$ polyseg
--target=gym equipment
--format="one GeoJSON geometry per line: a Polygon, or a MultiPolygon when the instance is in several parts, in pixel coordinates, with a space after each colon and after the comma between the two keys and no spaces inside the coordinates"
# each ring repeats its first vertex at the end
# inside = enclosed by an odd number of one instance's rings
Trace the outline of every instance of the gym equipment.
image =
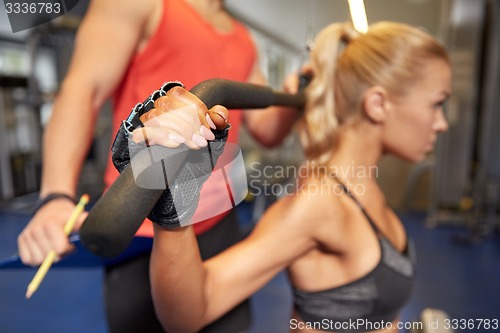
{"type": "MultiPolygon", "coordinates": [[[[94,254],[105,257],[113,257],[118,255],[126,249],[142,222],[148,215],[153,208],[165,189],[147,189],[137,186],[132,169],[129,164],[123,171],[113,184],[97,202],[89,213],[79,233],[82,244],[94,254]]],[[[306,97],[302,94],[293,95],[276,92],[268,87],[220,79],[212,79],[201,82],[190,91],[201,99],[209,109],[215,105],[222,105],[230,109],[252,109],[263,108],[273,105],[304,107],[306,97]]],[[[147,153],[143,154],[139,152],[134,158],[134,167],[142,164],[141,169],[147,172],[153,164],[147,153]]],[[[154,149],[164,149],[167,157],[169,148],[158,146],[154,149]]],[[[168,169],[169,175],[176,174],[177,170],[168,169]]],[[[182,163],[176,162],[176,168],[180,168],[182,163]]]]}

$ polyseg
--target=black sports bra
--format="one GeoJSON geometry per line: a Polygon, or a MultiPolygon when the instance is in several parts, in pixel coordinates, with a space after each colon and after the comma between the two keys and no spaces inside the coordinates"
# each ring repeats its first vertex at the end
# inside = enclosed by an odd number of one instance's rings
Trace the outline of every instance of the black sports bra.
{"type": "Polygon", "coordinates": [[[375,268],[364,276],[345,285],[321,291],[312,292],[302,291],[294,288],[294,307],[303,322],[305,327],[319,330],[335,332],[359,332],[372,331],[391,327],[392,323],[396,318],[400,310],[409,299],[413,285],[415,264],[415,252],[411,240],[407,240],[407,247],[402,255],[380,231],[360,203],[348,190],[343,184],[339,183],[345,193],[355,201],[377,235],[381,250],[381,258],[375,268]]]}

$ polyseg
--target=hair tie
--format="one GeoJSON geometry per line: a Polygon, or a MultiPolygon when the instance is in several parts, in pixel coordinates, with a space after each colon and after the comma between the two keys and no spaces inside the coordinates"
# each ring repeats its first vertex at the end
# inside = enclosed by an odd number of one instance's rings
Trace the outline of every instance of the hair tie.
{"type": "Polygon", "coordinates": [[[361,34],[360,32],[356,30],[350,25],[345,25],[342,31],[340,39],[347,44],[348,44],[359,37],[361,34]]]}

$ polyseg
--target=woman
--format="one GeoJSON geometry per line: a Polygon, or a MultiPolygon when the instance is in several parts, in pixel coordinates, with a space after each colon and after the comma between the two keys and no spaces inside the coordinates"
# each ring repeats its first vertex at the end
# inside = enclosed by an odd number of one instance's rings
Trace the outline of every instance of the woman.
{"type": "MultiPolygon", "coordinates": [[[[263,286],[280,271],[286,268],[294,291],[295,306],[289,328],[296,332],[341,331],[357,332],[396,330],[399,311],[409,297],[414,276],[413,249],[400,220],[388,206],[376,179],[378,162],[384,154],[392,154],[412,162],[422,161],[431,150],[438,134],[448,127],[441,107],[450,94],[451,69],[446,51],[435,39],[418,29],[403,24],[384,22],[373,25],[365,35],[359,35],[347,24],[332,24],[320,32],[311,55],[313,79],[307,90],[308,102],[300,130],[306,158],[295,193],[280,200],[267,211],[249,237],[219,255],[204,262],[200,259],[192,227],[168,229],[156,225],[154,245],[151,263],[152,290],[157,314],[168,332],[192,332],[219,317],[263,286]]],[[[170,120],[175,126],[165,126],[172,135],[166,136],[150,127],[149,142],[173,147],[183,143],[194,149],[207,144],[200,137],[211,140],[205,119],[207,111],[193,95],[179,89],[166,95],[178,105],[196,104],[197,110],[170,113],[170,120]],[[180,118],[190,113],[200,115],[202,128],[180,118]]],[[[159,107],[154,116],[172,109],[159,107]]],[[[141,140],[142,134],[135,133],[135,140],[141,140]]],[[[218,105],[217,112],[228,111],[218,105]]]]}

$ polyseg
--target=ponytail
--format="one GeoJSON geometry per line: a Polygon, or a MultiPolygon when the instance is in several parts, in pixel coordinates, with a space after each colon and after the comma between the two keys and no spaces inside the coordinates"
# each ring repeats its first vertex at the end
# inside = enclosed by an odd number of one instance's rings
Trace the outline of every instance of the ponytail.
{"type": "Polygon", "coordinates": [[[304,148],[305,156],[317,166],[323,166],[327,164],[333,152],[333,148],[338,144],[338,129],[340,121],[335,99],[335,75],[338,55],[341,51],[341,42],[349,43],[357,37],[358,33],[354,30],[350,24],[344,23],[342,24],[333,24],[323,30],[317,37],[311,55],[313,79],[306,90],[307,101],[304,115],[299,128],[301,141],[304,148]]]}

